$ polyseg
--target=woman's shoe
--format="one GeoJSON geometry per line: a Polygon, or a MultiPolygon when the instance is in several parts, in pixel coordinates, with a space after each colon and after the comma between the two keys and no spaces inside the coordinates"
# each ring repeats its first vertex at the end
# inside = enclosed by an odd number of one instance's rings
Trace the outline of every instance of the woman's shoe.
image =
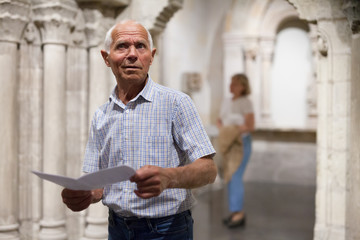
{"type": "Polygon", "coordinates": [[[233,228],[245,226],[246,222],[246,217],[244,214],[244,217],[236,221],[232,221],[231,219],[228,221],[226,225],[229,227],[227,228],[233,228]]]}
{"type": "Polygon", "coordinates": [[[232,216],[233,218],[234,213],[232,213],[232,214],[228,216],[228,217],[223,219],[223,224],[226,225],[230,222],[231,222],[232,216]]]}

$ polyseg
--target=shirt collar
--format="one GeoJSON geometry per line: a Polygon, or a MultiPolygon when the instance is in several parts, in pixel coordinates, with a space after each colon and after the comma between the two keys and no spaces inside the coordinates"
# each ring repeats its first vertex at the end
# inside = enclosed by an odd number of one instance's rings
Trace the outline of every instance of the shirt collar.
{"type": "Polygon", "coordinates": [[[141,96],[146,100],[150,102],[153,100],[153,93],[154,83],[151,78],[149,74],[148,77],[147,82],[145,86],[142,90],[134,99],[134,102],[140,96],[141,96]]]}
{"type": "MultiPolygon", "coordinates": [[[[154,83],[151,78],[149,74],[148,77],[147,82],[145,86],[137,96],[130,101],[131,102],[135,102],[140,96],[147,101],[151,102],[153,99],[153,93],[154,83]]],[[[125,107],[124,103],[117,97],[116,90],[116,86],[115,86],[109,98],[109,101],[112,102],[112,101],[118,105],[123,108],[125,107]]]]}

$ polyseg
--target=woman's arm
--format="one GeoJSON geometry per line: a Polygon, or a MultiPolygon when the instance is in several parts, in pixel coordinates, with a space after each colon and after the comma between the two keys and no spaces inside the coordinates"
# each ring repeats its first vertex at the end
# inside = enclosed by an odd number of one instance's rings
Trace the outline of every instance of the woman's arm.
{"type": "Polygon", "coordinates": [[[250,114],[246,114],[245,117],[244,125],[240,125],[239,128],[240,134],[254,131],[255,126],[255,122],[254,115],[253,113],[248,113],[250,114]]]}
{"type": "Polygon", "coordinates": [[[218,128],[221,128],[223,125],[221,118],[219,118],[218,117],[217,122],[216,124],[218,128]]]}

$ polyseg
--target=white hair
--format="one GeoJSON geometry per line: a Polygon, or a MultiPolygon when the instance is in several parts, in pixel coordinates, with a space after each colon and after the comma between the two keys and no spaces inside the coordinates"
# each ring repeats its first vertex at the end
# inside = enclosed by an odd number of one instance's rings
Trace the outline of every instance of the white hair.
{"type": "MultiPolygon", "coordinates": [[[[114,29],[119,23],[116,23],[118,24],[113,25],[107,32],[105,37],[104,46],[106,52],[109,53],[110,51],[110,47],[113,41],[112,36],[111,36],[114,29]]],[[[150,46],[150,50],[154,49],[153,48],[153,42],[152,37],[148,29],[141,24],[141,23],[134,21],[133,21],[135,24],[139,24],[140,25],[146,30],[148,37],[148,41],[150,46]]],[[[122,24],[129,21],[131,21],[133,20],[124,20],[120,22],[120,24],[122,24]]]]}

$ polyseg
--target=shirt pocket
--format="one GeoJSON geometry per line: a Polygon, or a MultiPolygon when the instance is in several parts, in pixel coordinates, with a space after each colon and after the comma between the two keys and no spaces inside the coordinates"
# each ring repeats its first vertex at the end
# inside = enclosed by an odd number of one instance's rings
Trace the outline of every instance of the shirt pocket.
{"type": "Polygon", "coordinates": [[[147,166],[148,165],[153,165],[165,168],[168,167],[176,167],[177,165],[172,157],[173,155],[173,151],[175,151],[173,139],[171,135],[167,136],[148,136],[144,137],[144,148],[143,155],[144,153],[143,159],[147,166]]]}

